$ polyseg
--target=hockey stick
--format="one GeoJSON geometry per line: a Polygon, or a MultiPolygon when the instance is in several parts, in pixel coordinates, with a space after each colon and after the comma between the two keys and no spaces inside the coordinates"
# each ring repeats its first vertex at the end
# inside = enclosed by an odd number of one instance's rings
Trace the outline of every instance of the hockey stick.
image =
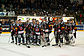
{"type": "MultiPolygon", "coordinates": [[[[45,47],[48,46],[46,41],[44,37],[44,35],[42,39],[44,41],[44,45],[41,47],[45,47]]],[[[52,41],[55,37],[51,38],[51,40],[47,43],[51,43],[52,41]]]]}

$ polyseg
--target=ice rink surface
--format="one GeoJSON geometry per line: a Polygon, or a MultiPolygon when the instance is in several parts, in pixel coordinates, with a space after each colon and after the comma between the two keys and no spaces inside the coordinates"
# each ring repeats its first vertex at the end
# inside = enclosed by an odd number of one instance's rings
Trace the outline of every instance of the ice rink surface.
{"type": "MultiPolygon", "coordinates": [[[[0,56],[84,56],[84,32],[77,32],[77,36],[75,46],[65,46],[65,45],[61,48],[56,46],[56,47],[49,46],[47,47],[42,48],[41,46],[39,47],[31,46],[31,48],[27,48],[26,46],[21,45],[21,46],[13,44],[10,43],[11,39],[9,38],[11,37],[10,34],[1,34],[0,37],[0,56]]],[[[51,35],[52,37],[52,34],[51,35]]]]}

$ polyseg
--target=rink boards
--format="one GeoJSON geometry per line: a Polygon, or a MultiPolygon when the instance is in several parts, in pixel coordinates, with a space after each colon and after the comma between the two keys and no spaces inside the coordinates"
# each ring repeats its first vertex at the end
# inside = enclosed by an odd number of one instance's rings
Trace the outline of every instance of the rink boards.
{"type": "Polygon", "coordinates": [[[84,31],[84,25],[76,25],[78,31],[84,31]]]}
{"type": "MultiPolygon", "coordinates": [[[[8,34],[12,32],[10,32],[2,32],[2,34],[8,34]]],[[[84,32],[84,30],[77,30],[77,32],[81,32],[80,31],[84,32]]],[[[54,32],[53,30],[52,32],[54,32]]]]}

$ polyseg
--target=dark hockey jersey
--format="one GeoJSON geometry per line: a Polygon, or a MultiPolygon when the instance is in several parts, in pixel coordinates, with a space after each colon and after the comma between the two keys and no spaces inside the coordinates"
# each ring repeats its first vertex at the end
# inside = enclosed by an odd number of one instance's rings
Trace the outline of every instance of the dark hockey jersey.
{"type": "Polygon", "coordinates": [[[2,23],[0,23],[0,34],[2,31],[2,23]]]}
{"type": "Polygon", "coordinates": [[[41,33],[41,25],[40,24],[36,24],[34,31],[35,31],[35,34],[40,35],[41,33]]]}
{"type": "Polygon", "coordinates": [[[27,34],[31,33],[30,28],[31,30],[30,23],[27,23],[25,28],[26,34],[27,34]]]}
{"type": "Polygon", "coordinates": [[[18,24],[17,26],[18,30],[18,34],[23,34],[24,32],[24,28],[25,28],[24,24],[18,24]]]}

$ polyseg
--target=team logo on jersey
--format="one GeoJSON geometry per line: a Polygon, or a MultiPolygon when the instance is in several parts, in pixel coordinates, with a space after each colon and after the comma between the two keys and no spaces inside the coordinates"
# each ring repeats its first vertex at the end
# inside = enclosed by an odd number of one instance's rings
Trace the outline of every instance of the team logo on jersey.
{"type": "Polygon", "coordinates": [[[20,25],[19,28],[20,30],[24,30],[23,29],[20,25]]]}
{"type": "Polygon", "coordinates": [[[64,30],[65,28],[66,27],[62,27],[61,30],[64,30]]]}
{"type": "Polygon", "coordinates": [[[35,31],[39,31],[38,27],[37,29],[36,27],[35,31]]]}

